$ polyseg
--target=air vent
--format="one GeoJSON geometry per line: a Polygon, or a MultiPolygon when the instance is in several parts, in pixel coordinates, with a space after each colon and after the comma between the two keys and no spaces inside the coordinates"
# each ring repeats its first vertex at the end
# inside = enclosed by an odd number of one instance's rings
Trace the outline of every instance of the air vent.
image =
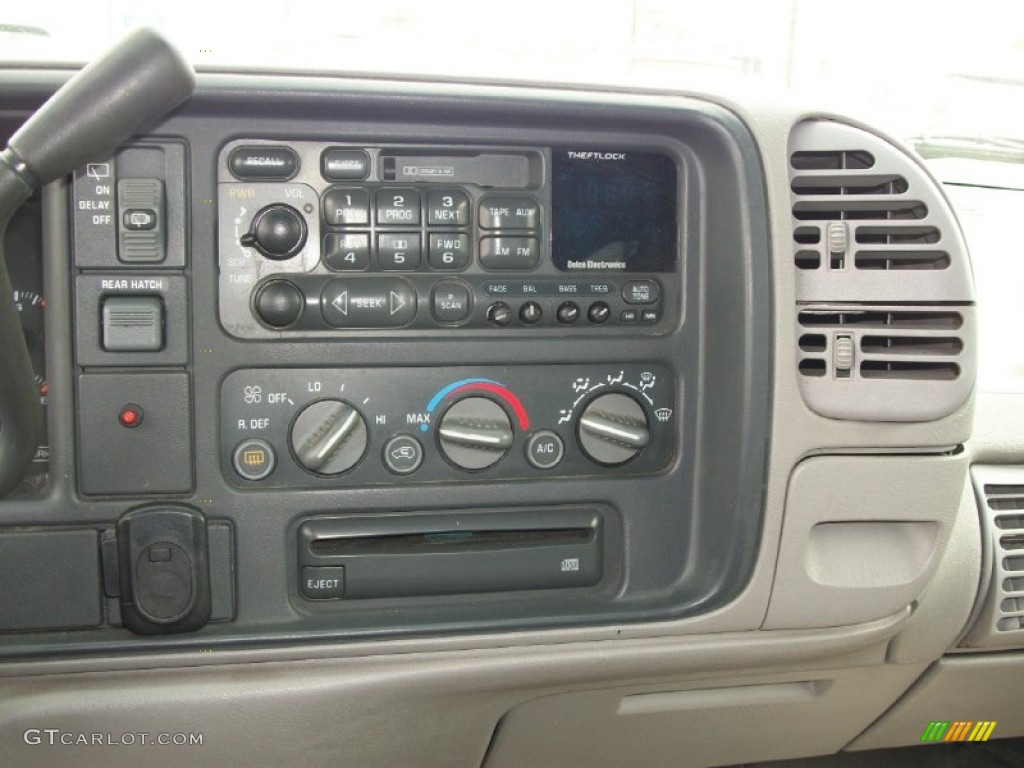
{"type": "Polygon", "coordinates": [[[831,121],[816,120],[799,123],[791,134],[789,175],[792,204],[793,250],[798,308],[797,369],[804,398],[816,412],[832,418],[878,421],[929,421],[947,416],[968,399],[975,373],[973,288],[967,254],[959,228],[940,189],[919,164],[903,150],[866,131],[831,121]]]}
{"type": "Polygon", "coordinates": [[[1001,467],[975,466],[972,471],[980,512],[985,555],[981,595],[973,624],[963,644],[973,647],[991,647],[1024,646],[1024,467],[1001,467]]]}

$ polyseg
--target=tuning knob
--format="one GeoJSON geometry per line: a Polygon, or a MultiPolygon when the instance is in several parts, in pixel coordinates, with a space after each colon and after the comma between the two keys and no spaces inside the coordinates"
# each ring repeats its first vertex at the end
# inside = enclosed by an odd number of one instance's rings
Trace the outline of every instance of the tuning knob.
{"type": "Polygon", "coordinates": [[[513,441],[514,433],[509,417],[499,405],[486,397],[470,397],[456,403],[443,416],[439,428],[440,447],[446,458],[458,467],[467,470],[480,470],[492,466],[505,456],[513,441]]]}
{"type": "Polygon", "coordinates": [[[303,467],[319,475],[330,476],[341,474],[355,466],[365,453],[368,443],[368,433],[364,419],[355,407],[343,400],[322,400],[308,406],[300,412],[291,429],[291,446],[296,459],[303,467]]]}
{"type": "Polygon", "coordinates": [[[291,258],[299,253],[306,243],[308,230],[304,217],[295,209],[285,204],[273,204],[263,208],[255,214],[251,222],[250,231],[241,237],[240,244],[246,247],[253,247],[264,256],[273,260],[283,260],[291,258]]]}
{"type": "Polygon", "coordinates": [[[578,425],[578,435],[580,446],[589,459],[601,465],[622,465],[634,459],[650,441],[649,421],[643,407],[630,396],[619,393],[603,394],[591,401],[581,414],[578,425]]]}

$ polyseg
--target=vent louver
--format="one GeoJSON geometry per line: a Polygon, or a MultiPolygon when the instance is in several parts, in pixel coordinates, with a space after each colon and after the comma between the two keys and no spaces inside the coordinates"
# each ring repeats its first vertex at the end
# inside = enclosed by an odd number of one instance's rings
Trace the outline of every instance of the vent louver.
{"type": "Polygon", "coordinates": [[[1024,644],[1024,467],[996,467],[976,466],[972,471],[980,509],[983,539],[985,543],[987,568],[983,569],[983,578],[988,580],[983,586],[984,596],[966,644],[975,647],[1001,647],[1024,644]]]}
{"type": "Polygon", "coordinates": [[[831,121],[815,120],[799,123],[791,134],[789,179],[792,199],[793,249],[798,309],[797,360],[800,386],[810,408],[831,418],[877,421],[930,421],[950,414],[969,397],[975,373],[973,288],[967,253],[958,225],[935,182],[905,151],[863,130],[831,121]]]}

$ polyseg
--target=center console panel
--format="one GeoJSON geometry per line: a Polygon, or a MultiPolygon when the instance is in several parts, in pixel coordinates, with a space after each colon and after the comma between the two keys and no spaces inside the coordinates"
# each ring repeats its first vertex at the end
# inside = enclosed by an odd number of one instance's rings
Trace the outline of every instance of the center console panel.
{"type": "Polygon", "coordinates": [[[730,113],[709,104],[673,98],[659,105],[555,103],[523,95],[505,102],[425,95],[410,112],[357,92],[281,93],[273,104],[239,93],[198,95],[152,135],[90,165],[46,193],[47,293],[46,363],[51,420],[77,429],[50,428],[48,478],[37,496],[4,504],[0,543],[34,566],[19,578],[52,585],[42,533],[56,529],[96,556],[65,567],[78,588],[0,630],[0,645],[8,655],[158,644],[212,646],[653,620],[701,614],[736,597],[750,576],[761,533],[771,394],[771,326],[766,209],[758,153],[746,128],[730,113]],[[189,600],[151,587],[186,575],[203,589],[189,600]],[[128,547],[119,539],[141,529],[146,536],[128,547]],[[162,528],[187,520],[189,536],[162,528]]]}

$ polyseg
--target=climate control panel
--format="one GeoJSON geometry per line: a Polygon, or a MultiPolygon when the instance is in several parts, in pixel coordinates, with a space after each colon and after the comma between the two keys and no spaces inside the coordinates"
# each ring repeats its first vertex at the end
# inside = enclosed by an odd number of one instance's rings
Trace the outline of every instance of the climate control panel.
{"type": "Polygon", "coordinates": [[[232,372],[222,384],[222,462],[225,475],[239,487],[309,487],[522,478],[655,473],[668,468],[678,444],[680,381],[662,364],[465,367],[461,368],[249,369],[232,372]]]}

